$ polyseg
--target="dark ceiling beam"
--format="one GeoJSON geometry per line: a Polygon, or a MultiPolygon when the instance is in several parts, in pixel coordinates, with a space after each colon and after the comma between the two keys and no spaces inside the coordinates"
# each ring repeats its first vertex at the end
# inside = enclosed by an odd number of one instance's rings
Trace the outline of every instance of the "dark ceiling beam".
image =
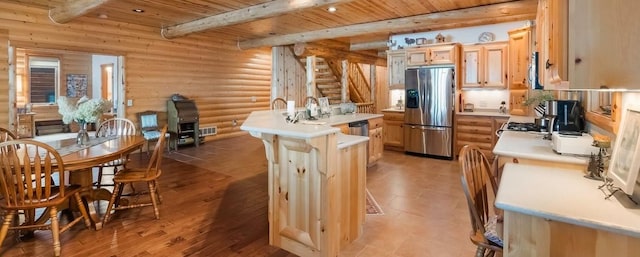
{"type": "Polygon", "coordinates": [[[49,10],[49,18],[54,22],[59,24],[63,24],[68,22],[76,18],[84,15],[91,12],[110,0],[74,0],[72,1],[65,1],[59,6],[54,7],[49,10]]]}
{"type": "Polygon", "coordinates": [[[438,30],[498,23],[521,20],[534,19],[536,15],[538,0],[522,0],[498,4],[448,11],[380,21],[304,32],[263,38],[240,41],[237,46],[242,49],[247,49],[267,46],[288,45],[300,42],[311,42],[323,39],[358,36],[373,33],[399,33],[404,32],[438,30]]]}
{"type": "Polygon", "coordinates": [[[164,38],[171,39],[210,29],[254,21],[257,20],[286,14],[288,13],[300,11],[305,9],[337,4],[347,3],[355,0],[300,0],[296,1],[290,0],[277,0],[269,2],[212,16],[207,17],[173,26],[169,26],[162,29],[161,33],[164,38]]]}

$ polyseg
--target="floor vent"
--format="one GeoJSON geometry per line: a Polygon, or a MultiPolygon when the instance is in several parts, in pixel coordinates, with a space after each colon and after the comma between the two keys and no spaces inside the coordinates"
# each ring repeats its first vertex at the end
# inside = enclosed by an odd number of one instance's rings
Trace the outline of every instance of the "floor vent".
{"type": "Polygon", "coordinates": [[[200,136],[207,136],[216,135],[217,133],[217,126],[214,126],[210,127],[203,127],[199,128],[200,136]]]}

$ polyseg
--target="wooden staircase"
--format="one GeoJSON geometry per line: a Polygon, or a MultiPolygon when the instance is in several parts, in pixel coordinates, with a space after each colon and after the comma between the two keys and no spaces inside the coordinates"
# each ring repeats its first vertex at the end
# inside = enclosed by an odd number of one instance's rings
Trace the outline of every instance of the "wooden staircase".
{"type": "Polygon", "coordinates": [[[321,96],[328,98],[330,104],[337,104],[341,103],[341,83],[339,77],[335,75],[324,58],[317,57],[316,60],[316,87],[319,92],[321,96]]]}
{"type": "MultiPolygon", "coordinates": [[[[320,57],[316,57],[316,87],[322,97],[328,97],[330,104],[337,104],[341,103],[341,81],[342,73],[341,62],[337,60],[327,60],[320,57]]],[[[358,65],[354,63],[350,63],[348,68],[349,76],[348,82],[349,86],[349,97],[352,103],[371,103],[370,94],[370,87],[358,65]]],[[[299,60],[303,65],[307,62],[305,58],[299,60]]]]}

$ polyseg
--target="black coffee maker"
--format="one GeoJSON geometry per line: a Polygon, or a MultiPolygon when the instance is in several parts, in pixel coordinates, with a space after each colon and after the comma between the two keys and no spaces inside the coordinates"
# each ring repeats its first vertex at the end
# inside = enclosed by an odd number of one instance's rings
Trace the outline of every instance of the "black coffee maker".
{"type": "Polygon", "coordinates": [[[552,127],[552,131],[565,132],[583,132],[585,124],[584,119],[584,112],[579,100],[552,100],[545,103],[545,115],[552,118],[550,123],[552,127]]]}

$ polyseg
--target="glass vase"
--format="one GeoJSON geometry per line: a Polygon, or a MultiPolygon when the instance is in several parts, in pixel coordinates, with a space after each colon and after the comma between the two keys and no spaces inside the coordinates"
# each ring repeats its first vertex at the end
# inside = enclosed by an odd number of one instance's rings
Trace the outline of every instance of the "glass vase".
{"type": "Polygon", "coordinates": [[[88,143],[89,141],[89,136],[87,130],[87,123],[80,123],[80,130],[78,131],[77,138],[77,144],[82,145],[84,145],[88,143]]]}

